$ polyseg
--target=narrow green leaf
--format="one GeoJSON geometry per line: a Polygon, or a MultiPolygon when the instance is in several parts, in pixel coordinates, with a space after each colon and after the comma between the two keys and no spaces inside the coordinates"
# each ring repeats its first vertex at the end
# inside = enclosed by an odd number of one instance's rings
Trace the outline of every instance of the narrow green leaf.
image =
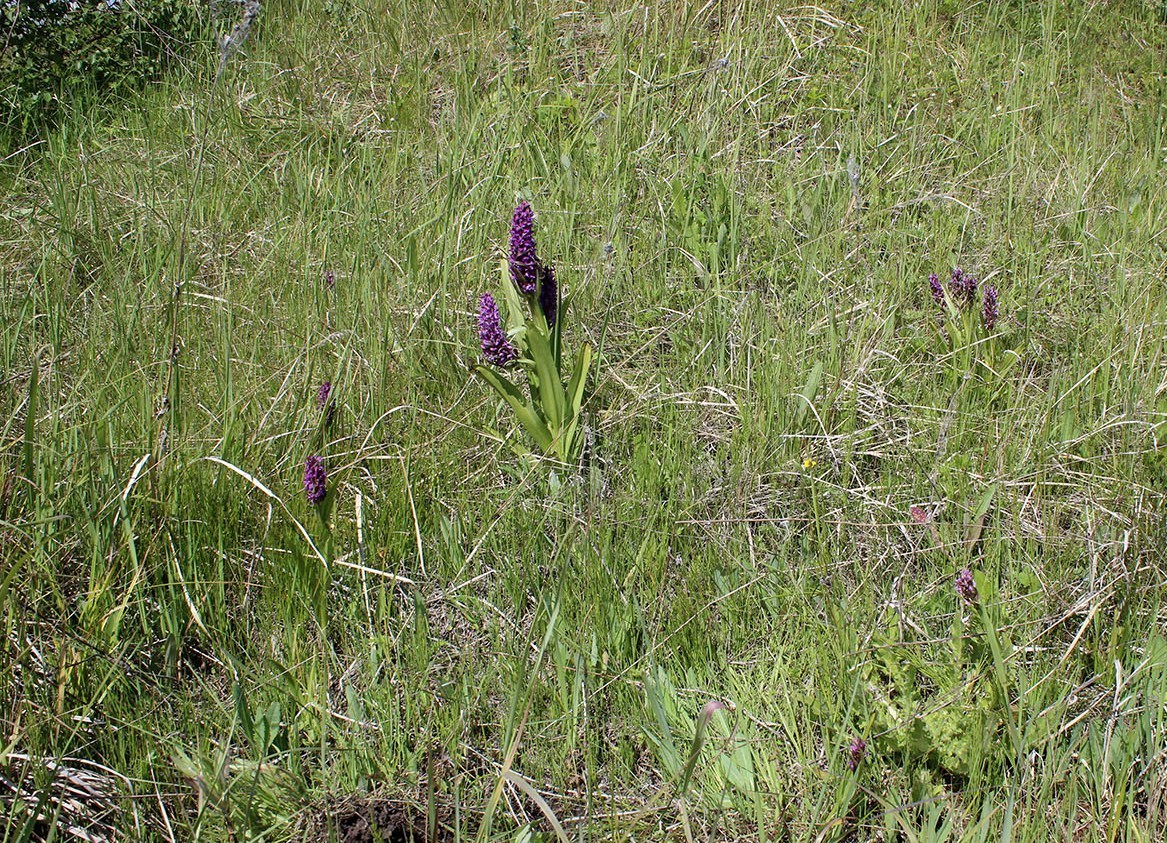
{"type": "Polygon", "coordinates": [[[500,287],[503,299],[506,304],[506,321],[508,333],[514,333],[526,327],[526,321],[524,317],[524,303],[521,295],[510,278],[508,261],[504,258],[500,263],[500,287]]]}
{"type": "Polygon", "coordinates": [[[558,371],[554,364],[554,357],[547,336],[537,327],[528,326],[527,335],[528,348],[535,365],[538,382],[538,391],[542,410],[550,429],[557,431],[562,427],[564,413],[564,400],[563,385],[559,378],[558,371]]]}
{"type": "Polygon", "coordinates": [[[582,406],[582,400],[587,378],[587,374],[591,366],[592,350],[590,344],[585,343],[581,348],[577,356],[574,369],[567,390],[570,414],[568,419],[574,419],[578,416],[582,406]]]}
{"type": "Polygon", "coordinates": [[[552,435],[546,424],[530,406],[525,402],[521,393],[510,381],[484,366],[478,366],[473,370],[490,384],[495,390],[512,408],[518,420],[545,453],[551,449],[553,441],[552,435]]]}
{"type": "Polygon", "coordinates": [[[813,368],[806,383],[800,393],[803,401],[795,413],[795,420],[799,425],[803,422],[813,403],[820,385],[823,369],[823,364],[820,360],[813,368]]]}
{"type": "Polygon", "coordinates": [[[0,582],[0,605],[5,605],[10,588],[18,573],[23,569],[24,557],[17,557],[11,564],[8,571],[0,582]]]}
{"type": "Polygon", "coordinates": [[[947,326],[956,347],[963,347],[965,344],[965,333],[963,329],[964,320],[960,310],[950,294],[945,293],[945,307],[948,317],[947,326]]]}
{"type": "Polygon", "coordinates": [[[965,541],[967,547],[973,547],[980,539],[988,517],[989,510],[997,489],[997,484],[992,484],[984,494],[981,499],[966,532],[965,541]]]}
{"type": "Polygon", "coordinates": [[[575,438],[580,416],[575,416],[568,421],[560,433],[555,445],[556,453],[562,462],[574,464],[576,455],[575,438]]]}
{"type": "Polygon", "coordinates": [[[555,364],[557,369],[561,368],[562,339],[562,326],[566,324],[567,316],[572,297],[564,296],[561,287],[558,305],[556,325],[554,327],[552,336],[553,346],[555,353],[555,364]]]}
{"type": "MultiPolygon", "coordinates": [[[[983,583],[978,583],[982,588],[982,598],[979,608],[986,639],[990,646],[994,678],[998,686],[1004,717],[1015,754],[1015,760],[1019,762],[1024,754],[1019,725],[1021,714],[1020,706],[1022,701],[1019,697],[1019,706],[1015,722],[1011,703],[1011,685],[1006,664],[1006,655],[999,639],[997,627],[986,605],[987,589],[983,589],[983,583]]],[[[1012,646],[1008,655],[1012,654],[1012,646]]]]}
{"type": "Polygon", "coordinates": [[[253,741],[255,737],[255,726],[243,687],[236,681],[232,688],[235,704],[237,721],[244,734],[249,741],[253,741]]]}
{"type": "Polygon", "coordinates": [[[31,367],[29,389],[29,395],[24,428],[23,454],[24,460],[24,477],[30,484],[35,485],[33,473],[34,457],[35,422],[38,411],[39,383],[39,357],[34,357],[31,367]]]}

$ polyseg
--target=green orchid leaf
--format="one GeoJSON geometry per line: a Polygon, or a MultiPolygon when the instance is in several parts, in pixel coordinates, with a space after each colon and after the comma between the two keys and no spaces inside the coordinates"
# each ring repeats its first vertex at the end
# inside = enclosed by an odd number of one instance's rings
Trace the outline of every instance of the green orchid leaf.
{"type": "Polygon", "coordinates": [[[803,400],[795,411],[795,422],[801,425],[812,407],[820,385],[823,371],[823,364],[820,360],[813,367],[806,383],[799,394],[803,400]]]}
{"type": "Polygon", "coordinates": [[[556,452],[562,462],[567,463],[574,463],[577,449],[576,447],[575,437],[578,426],[579,417],[577,416],[569,421],[561,432],[555,443],[556,452]]]}
{"type": "Polygon", "coordinates": [[[527,325],[524,315],[524,304],[521,295],[510,278],[508,261],[504,258],[500,263],[500,286],[502,297],[506,304],[506,321],[508,334],[513,335],[522,334],[527,325]]]}
{"type": "Polygon", "coordinates": [[[573,420],[579,415],[582,404],[583,395],[592,358],[592,349],[589,343],[585,343],[578,353],[571,379],[567,391],[568,407],[571,414],[567,417],[573,420]]]}
{"type": "Polygon", "coordinates": [[[495,390],[513,409],[518,420],[541,448],[546,452],[552,449],[553,437],[547,425],[532,406],[526,403],[521,392],[508,380],[485,366],[478,366],[473,370],[490,384],[495,390]]]}
{"type": "Polygon", "coordinates": [[[559,379],[552,352],[547,336],[537,326],[532,329],[529,325],[527,333],[528,346],[533,360],[538,381],[537,388],[540,400],[541,408],[547,420],[548,428],[558,431],[561,427],[564,416],[564,402],[563,385],[559,379]]]}

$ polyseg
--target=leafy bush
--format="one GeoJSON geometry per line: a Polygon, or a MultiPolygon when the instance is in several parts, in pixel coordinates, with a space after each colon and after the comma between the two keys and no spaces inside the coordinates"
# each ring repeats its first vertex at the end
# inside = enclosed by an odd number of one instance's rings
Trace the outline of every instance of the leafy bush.
{"type": "Polygon", "coordinates": [[[194,0],[6,0],[0,14],[5,39],[0,58],[0,126],[9,137],[25,137],[56,118],[78,95],[93,94],[105,98],[121,96],[160,76],[170,61],[188,48],[198,34],[202,16],[194,0]]]}

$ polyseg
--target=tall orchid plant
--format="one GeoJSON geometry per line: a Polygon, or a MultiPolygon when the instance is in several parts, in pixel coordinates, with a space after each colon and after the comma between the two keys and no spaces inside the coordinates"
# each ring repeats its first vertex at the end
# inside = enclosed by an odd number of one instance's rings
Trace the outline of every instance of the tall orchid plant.
{"type": "Polygon", "coordinates": [[[578,460],[583,439],[580,425],[585,387],[592,359],[592,347],[585,342],[576,356],[570,374],[564,371],[561,327],[567,308],[561,297],[553,267],[542,262],[537,253],[534,232],[534,217],[530,205],[524,201],[517,206],[512,217],[508,257],[501,265],[501,296],[508,316],[505,329],[498,302],[490,292],[484,292],[479,299],[478,332],[484,364],[473,368],[510,405],[516,418],[543,453],[567,464],[578,460]],[[522,370],[529,388],[525,394],[502,370],[522,370]]]}

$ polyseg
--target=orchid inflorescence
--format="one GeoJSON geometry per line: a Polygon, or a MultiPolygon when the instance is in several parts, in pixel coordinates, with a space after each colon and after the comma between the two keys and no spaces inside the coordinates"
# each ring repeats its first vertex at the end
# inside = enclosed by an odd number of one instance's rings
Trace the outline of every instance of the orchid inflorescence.
{"type": "Polygon", "coordinates": [[[307,498],[314,505],[319,505],[327,495],[327,472],[322,458],[318,455],[311,455],[305,460],[304,485],[307,498]]]}
{"type": "Polygon", "coordinates": [[[480,299],[478,322],[478,333],[483,356],[488,363],[501,368],[509,367],[519,356],[517,349],[508,339],[502,327],[500,314],[494,298],[489,292],[484,292],[480,299]]]}
{"type": "Polygon", "coordinates": [[[970,569],[964,568],[957,575],[954,582],[954,586],[957,593],[965,603],[971,605],[976,603],[979,596],[974,578],[970,569]]]}
{"type": "Polygon", "coordinates": [[[856,736],[852,741],[848,748],[846,761],[848,769],[852,772],[856,771],[866,755],[867,747],[866,741],[861,737],[856,736]]]}
{"type": "Polygon", "coordinates": [[[994,285],[988,285],[985,290],[982,309],[982,319],[986,330],[991,331],[994,329],[999,317],[998,302],[998,293],[994,285]]]}

